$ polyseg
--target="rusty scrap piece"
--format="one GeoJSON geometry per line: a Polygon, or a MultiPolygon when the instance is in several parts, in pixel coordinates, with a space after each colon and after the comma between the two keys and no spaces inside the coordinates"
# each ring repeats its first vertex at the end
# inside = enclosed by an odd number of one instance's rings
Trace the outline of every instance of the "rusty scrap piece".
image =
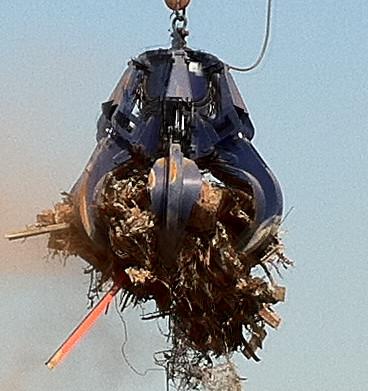
{"type": "Polygon", "coordinates": [[[281,323],[281,319],[278,314],[271,310],[265,307],[259,311],[259,314],[264,321],[270,326],[274,328],[278,328],[281,323]]]}

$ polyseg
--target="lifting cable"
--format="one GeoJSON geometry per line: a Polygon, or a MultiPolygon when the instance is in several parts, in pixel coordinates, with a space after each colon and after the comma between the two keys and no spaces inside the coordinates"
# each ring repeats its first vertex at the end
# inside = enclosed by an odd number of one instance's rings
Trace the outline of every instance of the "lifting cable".
{"type": "Polygon", "coordinates": [[[272,7],[272,0],[268,0],[267,9],[266,21],[264,37],[262,47],[257,59],[256,60],[252,65],[247,67],[242,67],[234,66],[227,64],[228,68],[231,70],[242,72],[247,72],[251,71],[255,69],[259,66],[263,59],[267,50],[269,44],[271,32],[272,7]]]}

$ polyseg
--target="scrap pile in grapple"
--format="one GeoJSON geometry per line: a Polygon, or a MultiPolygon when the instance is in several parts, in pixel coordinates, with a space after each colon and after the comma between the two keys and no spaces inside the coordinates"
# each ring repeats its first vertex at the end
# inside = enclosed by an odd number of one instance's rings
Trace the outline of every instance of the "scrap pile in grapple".
{"type": "MultiPolygon", "coordinates": [[[[270,306],[284,299],[285,290],[275,284],[269,269],[290,264],[283,254],[283,247],[277,235],[273,236],[265,246],[249,257],[237,250],[235,239],[241,231],[246,229],[252,218],[252,196],[242,191],[223,187],[221,183],[208,181],[204,182],[200,199],[195,206],[183,238],[183,245],[174,268],[168,269],[158,258],[156,249],[157,239],[159,234],[154,214],[149,211],[150,200],[147,189],[148,171],[131,167],[121,178],[117,172],[107,175],[98,205],[98,212],[116,262],[128,275],[132,284],[124,287],[127,295],[136,303],[153,299],[157,305],[157,312],[152,317],[171,316],[172,330],[185,346],[205,355],[212,354],[220,356],[239,350],[247,357],[258,360],[255,351],[262,346],[262,342],[266,335],[265,323],[277,328],[280,319],[270,306]]],[[[93,265],[95,259],[101,256],[90,251],[88,243],[72,222],[70,230],[50,234],[49,248],[65,255],[79,255],[93,265]]],[[[64,203],[56,206],[56,216],[62,210],[67,222],[72,221],[73,207],[71,198],[66,198],[64,203]]],[[[113,268],[101,270],[101,281],[107,280],[113,272],[113,268]]]]}

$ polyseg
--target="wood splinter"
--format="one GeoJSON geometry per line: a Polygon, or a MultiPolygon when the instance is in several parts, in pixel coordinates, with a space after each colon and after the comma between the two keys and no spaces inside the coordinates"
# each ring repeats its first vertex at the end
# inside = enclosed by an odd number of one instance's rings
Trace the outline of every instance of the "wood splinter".
{"type": "Polygon", "coordinates": [[[24,239],[31,237],[38,236],[51,233],[53,232],[62,231],[66,230],[70,228],[70,223],[57,223],[59,224],[43,225],[39,226],[35,225],[20,231],[12,232],[14,233],[9,233],[5,235],[5,239],[7,239],[10,241],[24,239]]]}

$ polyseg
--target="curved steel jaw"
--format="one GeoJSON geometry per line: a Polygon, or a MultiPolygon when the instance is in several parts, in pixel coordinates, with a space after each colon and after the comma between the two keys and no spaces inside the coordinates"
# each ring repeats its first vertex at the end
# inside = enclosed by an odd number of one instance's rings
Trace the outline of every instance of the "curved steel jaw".
{"type": "Polygon", "coordinates": [[[158,159],[153,166],[150,172],[148,185],[150,193],[152,209],[159,219],[160,223],[160,233],[158,243],[158,254],[168,266],[172,265],[180,249],[183,233],[195,202],[199,199],[202,186],[202,176],[195,162],[184,157],[179,144],[171,144],[169,148],[169,153],[168,157],[158,159]]]}

